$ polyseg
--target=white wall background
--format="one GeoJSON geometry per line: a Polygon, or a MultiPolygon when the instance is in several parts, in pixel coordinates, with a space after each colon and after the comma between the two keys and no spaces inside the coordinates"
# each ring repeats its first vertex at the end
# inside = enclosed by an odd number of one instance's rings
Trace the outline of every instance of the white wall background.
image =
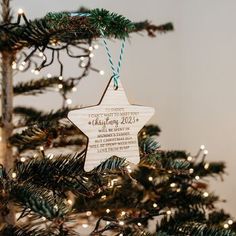
{"type": "MultiPolygon", "coordinates": [[[[178,1],[168,0],[152,0],[146,1],[128,0],[96,0],[92,1],[70,0],[36,0],[32,1],[20,0],[12,0],[13,9],[23,8],[29,18],[41,17],[50,11],[75,10],[82,6],[93,8],[104,8],[124,15],[134,21],[149,19],[156,24],[172,21],[175,26],[175,31],[152,39],[138,35],[132,35],[131,42],[127,44],[124,62],[122,68],[122,79],[131,103],[156,107],[156,113],[152,121],[159,124],[163,130],[160,140],[163,149],[185,149],[195,154],[201,144],[205,144],[209,151],[209,160],[224,160],[228,166],[228,173],[223,184],[219,180],[211,184],[211,189],[220,194],[222,198],[229,200],[223,207],[236,216],[236,206],[234,200],[236,196],[236,184],[234,178],[236,178],[236,105],[236,35],[236,0],[230,0],[182,0],[178,1]]],[[[97,67],[106,70],[106,76],[102,77],[94,73],[80,83],[78,93],[73,95],[73,104],[83,104],[89,105],[97,103],[109,78],[110,70],[104,50],[100,48],[95,59],[97,67]]],[[[40,104],[42,108],[46,106],[54,108],[61,98],[52,93],[43,97],[40,104]]],[[[78,74],[77,62],[66,59],[67,64],[65,73],[69,76],[78,74]]],[[[34,107],[39,98],[28,98],[24,99],[18,98],[15,103],[26,103],[34,107]]],[[[118,53],[120,43],[112,44],[113,54],[118,53]]],[[[56,74],[60,70],[55,66],[49,71],[42,72],[56,74]]],[[[22,79],[27,77],[21,75],[22,79]]]]}

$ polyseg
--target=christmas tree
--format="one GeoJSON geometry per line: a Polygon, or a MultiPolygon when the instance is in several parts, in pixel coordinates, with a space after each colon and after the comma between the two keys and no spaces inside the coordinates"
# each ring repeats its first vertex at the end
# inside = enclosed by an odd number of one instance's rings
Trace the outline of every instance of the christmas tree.
{"type": "Polygon", "coordinates": [[[138,135],[140,154],[140,161],[138,165],[134,165],[121,156],[111,156],[90,171],[84,171],[84,164],[87,160],[86,151],[88,140],[66,116],[71,109],[71,101],[68,94],[79,89],[78,83],[92,71],[104,74],[102,70],[94,68],[92,64],[93,52],[98,46],[97,41],[101,38],[114,39],[123,39],[134,33],[144,31],[153,38],[155,34],[174,30],[171,23],[157,26],[145,21],[134,23],[122,16],[103,9],[90,10],[82,8],[78,11],[72,12],[49,13],[41,19],[29,21],[23,11],[19,9],[16,21],[9,6],[10,0],[2,0],[2,22],[0,28],[1,71],[2,75],[1,88],[2,111],[1,122],[2,139],[1,144],[0,188],[0,235],[8,236],[79,235],[137,235],[179,236],[183,235],[200,236],[231,236],[236,235],[236,226],[230,215],[215,207],[220,198],[209,192],[207,184],[201,180],[211,177],[221,177],[224,173],[226,165],[222,162],[207,162],[207,152],[203,145],[195,156],[183,151],[162,151],[158,142],[160,131],[158,126],[152,125],[144,126],[138,135]],[[34,107],[13,106],[13,100],[16,96],[39,95],[52,89],[61,95],[64,101],[60,110],[42,111],[34,107]],[[48,74],[47,79],[43,77],[13,84],[13,78],[16,73],[30,70],[37,76],[41,70],[47,70],[54,62],[59,63],[59,73],[53,76],[48,74]],[[70,57],[79,60],[80,76],[66,78],[63,72],[64,66],[60,56],[63,51],[70,57]]]}

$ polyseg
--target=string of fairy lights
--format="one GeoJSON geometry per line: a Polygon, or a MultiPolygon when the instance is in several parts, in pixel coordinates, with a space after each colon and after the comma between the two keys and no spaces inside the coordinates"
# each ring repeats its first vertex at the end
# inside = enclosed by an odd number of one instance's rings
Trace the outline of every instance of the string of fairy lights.
{"type": "MultiPolygon", "coordinates": [[[[86,46],[81,46],[62,43],[56,39],[52,39],[47,45],[41,46],[37,46],[27,54],[25,52],[21,52],[17,58],[12,63],[12,69],[17,72],[17,71],[24,72],[30,69],[33,74],[37,76],[42,70],[52,65],[56,59],[60,66],[58,77],[59,82],[57,86],[56,91],[60,93],[63,99],[63,107],[72,104],[72,99],[67,96],[67,91],[64,90],[65,79],[63,74],[64,68],[60,55],[60,51],[65,51],[69,57],[79,59],[79,67],[83,70],[80,76],[76,78],[71,78],[69,82],[72,84],[71,89],[72,92],[76,92],[78,83],[80,79],[88,75],[90,70],[97,72],[102,76],[106,73],[105,72],[92,67],[91,62],[95,55],[95,50],[99,49],[99,45],[95,44],[93,45],[91,41],[82,41],[77,44],[86,46]],[[77,55],[72,53],[72,48],[81,51],[81,53],[77,55]],[[46,48],[50,53],[50,59],[46,53],[46,48]]],[[[211,164],[205,161],[208,151],[203,144],[201,145],[199,150],[195,156],[188,156],[187,161],[191,163],[196,161],[198,158],[202,158],[202,162],[204,162],[204,168],[207,170],[211,164]]],[[[125,209],[121,209],[117,214],[117,225],[122,229],[128,221],[129,217],[129,211],[125,209]]],[[[87,218],[84,222],[77,224],[86,229],[91,226],[94,226],[94,217],[92,211],[86,211],[85,214],[87,218]]],[[[152,203],[153,209],[157,211],[159,215],[165,215],[170,216],[175,213],[174,209],[164,209],[161,212],[157,201],[152,203]]],[[[28,20],[23,10],[19,8],[18,13],[17,24],[21,23],[22,18],[27,26],[28,20]]],[[[108,188],[119,187],[119,178],[112,178],[108,183],[108,188]]],[[[44,146],[40,146],[39,150],[43,156],[50,159],[54,159],[54,154],[52,153],[45,154],[44,146]]],[[[182,190],[178,183],[173,182],[169,184],[172,191],[181,192],[182,190]]],[[[200,175],[194,175],[195,170],[191,168],[188,170],[189,174],[194,176],[195,181],[200,181],[200,175]]],[[[222,226],[227,230],[233,223],[233,219],[228,219],[222,226]]],[[[74,202],[73,198],[67,198],[67,204],[71,207],[73,206],[74,202]]],[[[113,209],[107,208],[104,213],[108,216],[112,213],[113,209]]],[[[127,173],[131,174],[133,170],[131,166],[127,165],[126,169],[127,173]]],[[[148,182],[155,182],[155,177],[151,176],[148,176],[148,182]]],[[[202,195],[205,198],[209,197],[209,193],[203,190],[202,195]]],[[[17,179],[17,173],[13,171],[11,175],[13,179],[17,179]]],[[[101,195],[101,201],[105,201],[107,197],[106,195],[101,195]]],[[[142,228],[142,223],[137,221],[136,226],[142,228]]],[[[21,157],[20,159],[21,163],[26,161],[26,157],[21,157]]],[[[106,219],[105,224],[106,226],[112,223],[106,219]]],[[[52,76],[49,72],[46,76],[49,80],[52,76]]],[[[53,209],[58,210],[58,206],[56,204],[53,209]]],[[[46,221],[46,217],[41,217],[42,221],[46,221]]],[[[118,235],[123,236],[123,232],[118,235]]],[[[36,153],[34,157],[38,157],[36,153]]],[[[3,139],[0,136],[0,141],[3,139]]]]}

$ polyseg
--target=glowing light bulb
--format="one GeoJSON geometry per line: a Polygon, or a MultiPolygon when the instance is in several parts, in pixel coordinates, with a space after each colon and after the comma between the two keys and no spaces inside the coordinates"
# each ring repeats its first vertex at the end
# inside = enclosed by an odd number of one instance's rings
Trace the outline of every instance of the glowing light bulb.
{"type": "Polygon", "coordinates": [[[41,145],[39,149],[41,150],[39,151],[41,151],[45,150],[44,149],[43,145],[42,147],[41,145]]]}
{"type": "Polygon", "coordinates": [[[58,88],[61,89],[63,88],[63,84],[58,84],[58,88]]]}
{"type": "Polygon", "coordinates": [[[38,56],[39,55],[41,57],[45,56],[44,55],[43,52],[39,52],[38,56]]]}
{"type": "Polygon", "coordinates": [[[87,216],[91,216],[92,214],[92,212],[91,211],[87,211],[86,214],[87,216]]]}
{"type": "Polygon", "coordinates": [[[26,158],[25,157],[21,157],[20,160],[21,162],[25,162],[26,160],[26,158]]]}
{"type": "Polygon", "coordinates": [[[84,228],[88,228],[88,224],[82,224],[83,229],[84,228]]]}
{"type": "Polygon", "coordinates": [[[38,75],[39,74],[39,70],[37,69],[35,69],[34,72],[35,75],[38,75]]]}
{"type": "Polygon", "coordinates": [[[91,52],[89,55],[90,58],[93,58],[94,56],[93,52],[92,54],[91,52]]]}
{"type": "Polygon", "coordinates": [[[153,203],[153,207],[156,208],[157,208],[158,204],[157,206],[157,203],[153,203]]]}
{"type": "Polygon", "coordinates": [[[202,150],[206,149],[205,148],[205,145],[201,145],[200,148],[202,150]]]}
{"type": "Polygon", "coordinates": [[[110,213],[110,209],[106,209],[106,212],[107,214],[110,213]]]}
{"type": "Polygon", "coordinates": [[[123,211],[121,212],[121,216],[123,216],[127,213],[124,211],[123,211]]]}
{"type": "Polygon", "coordinates": [[[66,102],[68,105],[72,104],[72,99],[68,98],[67,100],[66,98],[66,102]]]}
{"type": "Polygon", "coordinates": [[[195,179],[198,180],[201,178],[199,176],[195,176],[195,179]]]}
{"type": "Polygon", "coordinates": [[[171,215],[172,214],[171,210],[167,210],[166,213],[167,215],[171,215]]]}
{"type": "Polygon", "coordinates": [[[204,152],[204,155],[206,155],[208,154],[208,150],[204,150],[203,154],[204,152]]]}
{"type": "Polygon", "coordinates": [[[190,174],[194,173],[194,169],[192,168],[190,168],[189,171],[190,174]]]}
{"type": "Polygon", "coordinates": [[[229,227],[229,226],[226,222],[224,225],[225,230],[226,229],[230,228],[229,227]]]}
{"type": "Polygon", "coordinates": [[[77,87],[73,87],[72,90],[74,92],[78,91],[77,90],[77,87]]]}
{"type": "Polygon", "coordinates": [[[22,71],[24,70],[24,65],[21,64],[19,67],[19,70],[22,71]]]}
{"type": "Polygon", "coordinates": [[[93,51],[93,47],[91,45],[89,48],[89,51],[93,51]]]}
{"type": "Polygon", "coordinates": [[[47,75],[47,78],[51,78],[52,76],[49,72],[47,75]]]}
{"type": "Polygon", "coordinates": [[[100,75],[104,75],[106,73],[102,70],[100,70],[99,73],[100,75]]]}
{"type": "Polygon", "coordinates": [[[173,188],[176,187],[176,183],[171,183],[170,186],[171,187],[173,188]]]}
{"type": "Polygon", "coordinates": [[[153,177],[151,176],[149,176],[148,179],[151,183],[153,181],[153,177]]]}
{"type": "Polygon", "coordinates": [[[142,225],[139,221],[137,224],[140,228],[142,225]]]}
{"type": "Polygon", "coordinates": [[[188,156],[187,159],[188,161],[192,161],[193,158],[190,156],[188,156]]]}
{"type": "Polygon", "coordinates": [[[209,163],[205,163],[204,168],[204,169],[208,169],[210,165],[209,163]]]}
{"type": "Polygon", "coordinates": [[[86,63],[82,63],[79,65],[83,68],[86,67],[86,63]]]}
{"type": "Polygon", "coordinates": [[[233,224],[233,220],[229,219],[231,220],[228,220],[228,224],[231,225],[233,224]]]}
{"type": "Polygon", "coordinates": [[[98,43],[97,45],[96,43],[94,46],[94,49],[98,49],[99,47],[98,43]]]}
{"type": "Polygon", "coordinates": [[[119,221],[119,225],[123,226],[124,225],[124,221],[119,221]]]}
{"type": "Polygon", "coordinates": [[[63,77],[61,76],[58,77],[59,80],[63,80],[63,77]]]}
{"type": "Polygon", "coordinates": [[[209,195],[209,193],[208,192],[204,192],[203,195],[204,197],[208,197],[209,195]]]}
{"type": "Polygon", "coordinates": [[[21,9],[18,9],[18,14],[23,15],[21,14],[25,14],[24,13],[23,9],[19,8],[21,9]]]}
{"type": "Polygon", "coordinates": [[[14,179],[18,176],[17,175],[14,171],[12,174],[12,178],[14,179]]]}
{"type": "Polygon", "coordinates": [[[79,58],[81,59],[79,60],[84,61],[85,58],[83,56],[79,58]]]}
{"type": "Polygon", "coordinates": [[[16,69],[17,67],[17,65],[15,61],[13,61],[12,64],[12,69],[16,69]]]}
{"type": "Polygon", "coordinates": [[[69,205],[72,205],[73,203],[74,202],[70,199],[67,200],[67,201],[69,205]]]}

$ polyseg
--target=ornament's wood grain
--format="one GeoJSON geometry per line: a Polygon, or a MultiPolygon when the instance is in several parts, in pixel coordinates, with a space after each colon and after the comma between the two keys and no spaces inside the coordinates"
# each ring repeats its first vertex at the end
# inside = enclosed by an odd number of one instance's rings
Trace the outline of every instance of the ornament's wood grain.
{"type": "Polygon", "coordinates": [[[68,112],[68,119],[75,124],[88,138],[87,150],[84,170],[89,171],[100,164],[101,162],[114,155],[120,157],[124,157],[129,161],[135,164],[139,163],[139,150],[137,134],[140,130],[153,115],[155,110],[153,108],[129,104],[128,100],[120,80],[119,81],[119,85],[117,90],[114,91],[112,79],[111,79],[98,105],[79,109],[68,112]]]}

